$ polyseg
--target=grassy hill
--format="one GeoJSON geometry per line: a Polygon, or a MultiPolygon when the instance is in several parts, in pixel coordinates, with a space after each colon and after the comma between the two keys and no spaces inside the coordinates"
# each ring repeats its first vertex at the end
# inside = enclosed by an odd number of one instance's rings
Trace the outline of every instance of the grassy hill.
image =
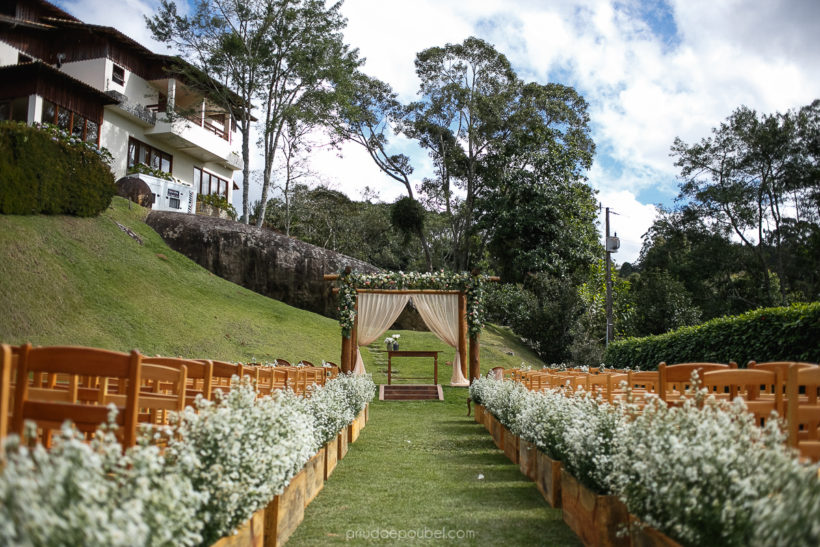
{"type": "MultiPolygon", "coordinates": [[[[8,343],[61,344],[86,345],[124,351],[135,348],[145,353],[239,361],[279,359],[339,362],[340,332],[337,321],[304,311],[252,292],[215,276],[169,248],[144,221],[147,211],[120,198],[115,198],[111,207],[97,218],[83,219],[64,216],[0,216],[0,341],[8,343]],[[129,228],[142,240],[142,245],[117,225],[129,228]]],[[[540,366],[540,361],[505,328],[489,327],[482,336],[482,371],[495,366],[517,366],[523,361],[540,366]]],[[[402,349],[439,349],[446,352],[444,360],[450,361],[454,352],[430,333],[396,331],[402,335],[402,349]]],[[[365,364],[377,382],[383,381],[383,347],[380,340],[362,351],[365,364]]],[[[430,363],[407,361],[404,367],[396,365],[405,376],[431,369],[430,363]]],[[[449,369],[441,366],[440,382],[449,380],[449,369]]]]}

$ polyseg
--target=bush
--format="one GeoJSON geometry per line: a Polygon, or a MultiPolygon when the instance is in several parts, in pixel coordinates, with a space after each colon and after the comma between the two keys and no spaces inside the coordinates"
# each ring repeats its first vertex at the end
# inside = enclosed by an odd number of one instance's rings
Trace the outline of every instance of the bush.
{"type": "Polygon", "coordinates": [[[236,220],[238,214],[232,204],[230,204],[225,196],[217,194],[197,194],[197,202],[214,207],[220,210],[225,211],[232,220],[236,220]]]}
{"type": "Polygon", "coordinates": [[[16,122],[0,122],[0,214],[68,214],[84,217],[97,215],[108,207],[116,191],[114,178],[107,163],[110,154],[70,136],[52,126],[32,127],[16,122]]]}
{"type": "Polygon", "coordinates": [[[734,361],[742,365],[749,361],[787,360],[813,362],[820,362],[820,303],[807,303],[787,307],[758,309],[737,316],[718,318],[697,326],[681,328],[665,334],[640,338],[631,338],[611,343],[604,354],[606,366],[617,368],[638,367],[645,370],[654,370],[660,362],[674,363],[691,362],[723,362],[734,361]]]}

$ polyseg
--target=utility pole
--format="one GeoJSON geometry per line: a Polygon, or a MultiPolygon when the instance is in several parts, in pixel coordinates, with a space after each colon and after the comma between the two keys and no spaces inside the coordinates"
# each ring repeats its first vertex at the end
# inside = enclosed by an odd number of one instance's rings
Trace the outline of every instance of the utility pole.
{"type": "MultiPolygon", "coordinates": [[[[606,243],[605,247],[606,251],[606,347],[614,338],[614,327],[612,305],[612,288],[611,265],[611,254],[618,251],[620,243],[616,232],[615,237],[610,237],[610,208],[607,206],[605,217],[606,243]]],[[[618,214],[613,211],[612,214],[618,214]]]]}
{"type": "Polygon", "coordinates": [[[610,257],[611,253],[609,244],[610,238],[610,210],[607,206],[605,219],[606,241],[606,328],[606,346],[608,347],[609,343],[614,337],[614,331],[612,323],[612,294],[611,271],[611,261],[610,257]]]}

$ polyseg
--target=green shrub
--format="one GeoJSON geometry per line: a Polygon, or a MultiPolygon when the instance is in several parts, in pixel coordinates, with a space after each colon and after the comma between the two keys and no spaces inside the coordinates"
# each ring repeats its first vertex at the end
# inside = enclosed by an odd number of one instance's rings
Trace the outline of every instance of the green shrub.
{"type": "Polygon", "coordinates": [[[228,201],[226,197],[218,194],[197,194],[197,202],[214,207],[220,210],[225,211],[232,220],[236,220],[237,216],[237,213],[234,207],[228,201]]]}
{"type": "Polygon", "coordinates": [[[617,368],[636,367],[647,370],[654,370],[660,362],[674,363],[691,362],[723,362],[734,361],[743,367],[749,360],[764,361],[799,361],[820,362],[820,303],[795,304],[789,307],[757,309],[737,316],[717,318],[697,326],[685,327],[664,334],[639,338],[630,338],[610,344],[605,353],[605,362],[608,366],[617,368]]]}
{"type": "Polygon", "coordinates": [[[0,214],[67,214],[85,217],[97,215],[108,207],[116,190],[114,178],[107,163],[110,154],[104,149],[100,150],[66,134],[54,127],[32,127],[16,122],[0,122],[0,214]]]}

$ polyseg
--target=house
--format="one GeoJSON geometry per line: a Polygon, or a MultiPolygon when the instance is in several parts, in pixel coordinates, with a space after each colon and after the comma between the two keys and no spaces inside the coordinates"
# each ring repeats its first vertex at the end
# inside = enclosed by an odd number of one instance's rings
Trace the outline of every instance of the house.
{"type": "Polygon", "coordinates": [[[114,157],[112,168],[117,179],[133,173],[147,183],[155,195],[154,209],[188,212],[194,212],[197,194],[219,194],[231,202],[233,190],[239,189],[233,181],[234,172],[242,169],[241,140],[230,114],[167,69],[181,62],[178,58],[154,53],[112,27],[87,24],[45,0],[0,0],[0,119],[55,124],[79,138],[108,149],[114,157]]]}

